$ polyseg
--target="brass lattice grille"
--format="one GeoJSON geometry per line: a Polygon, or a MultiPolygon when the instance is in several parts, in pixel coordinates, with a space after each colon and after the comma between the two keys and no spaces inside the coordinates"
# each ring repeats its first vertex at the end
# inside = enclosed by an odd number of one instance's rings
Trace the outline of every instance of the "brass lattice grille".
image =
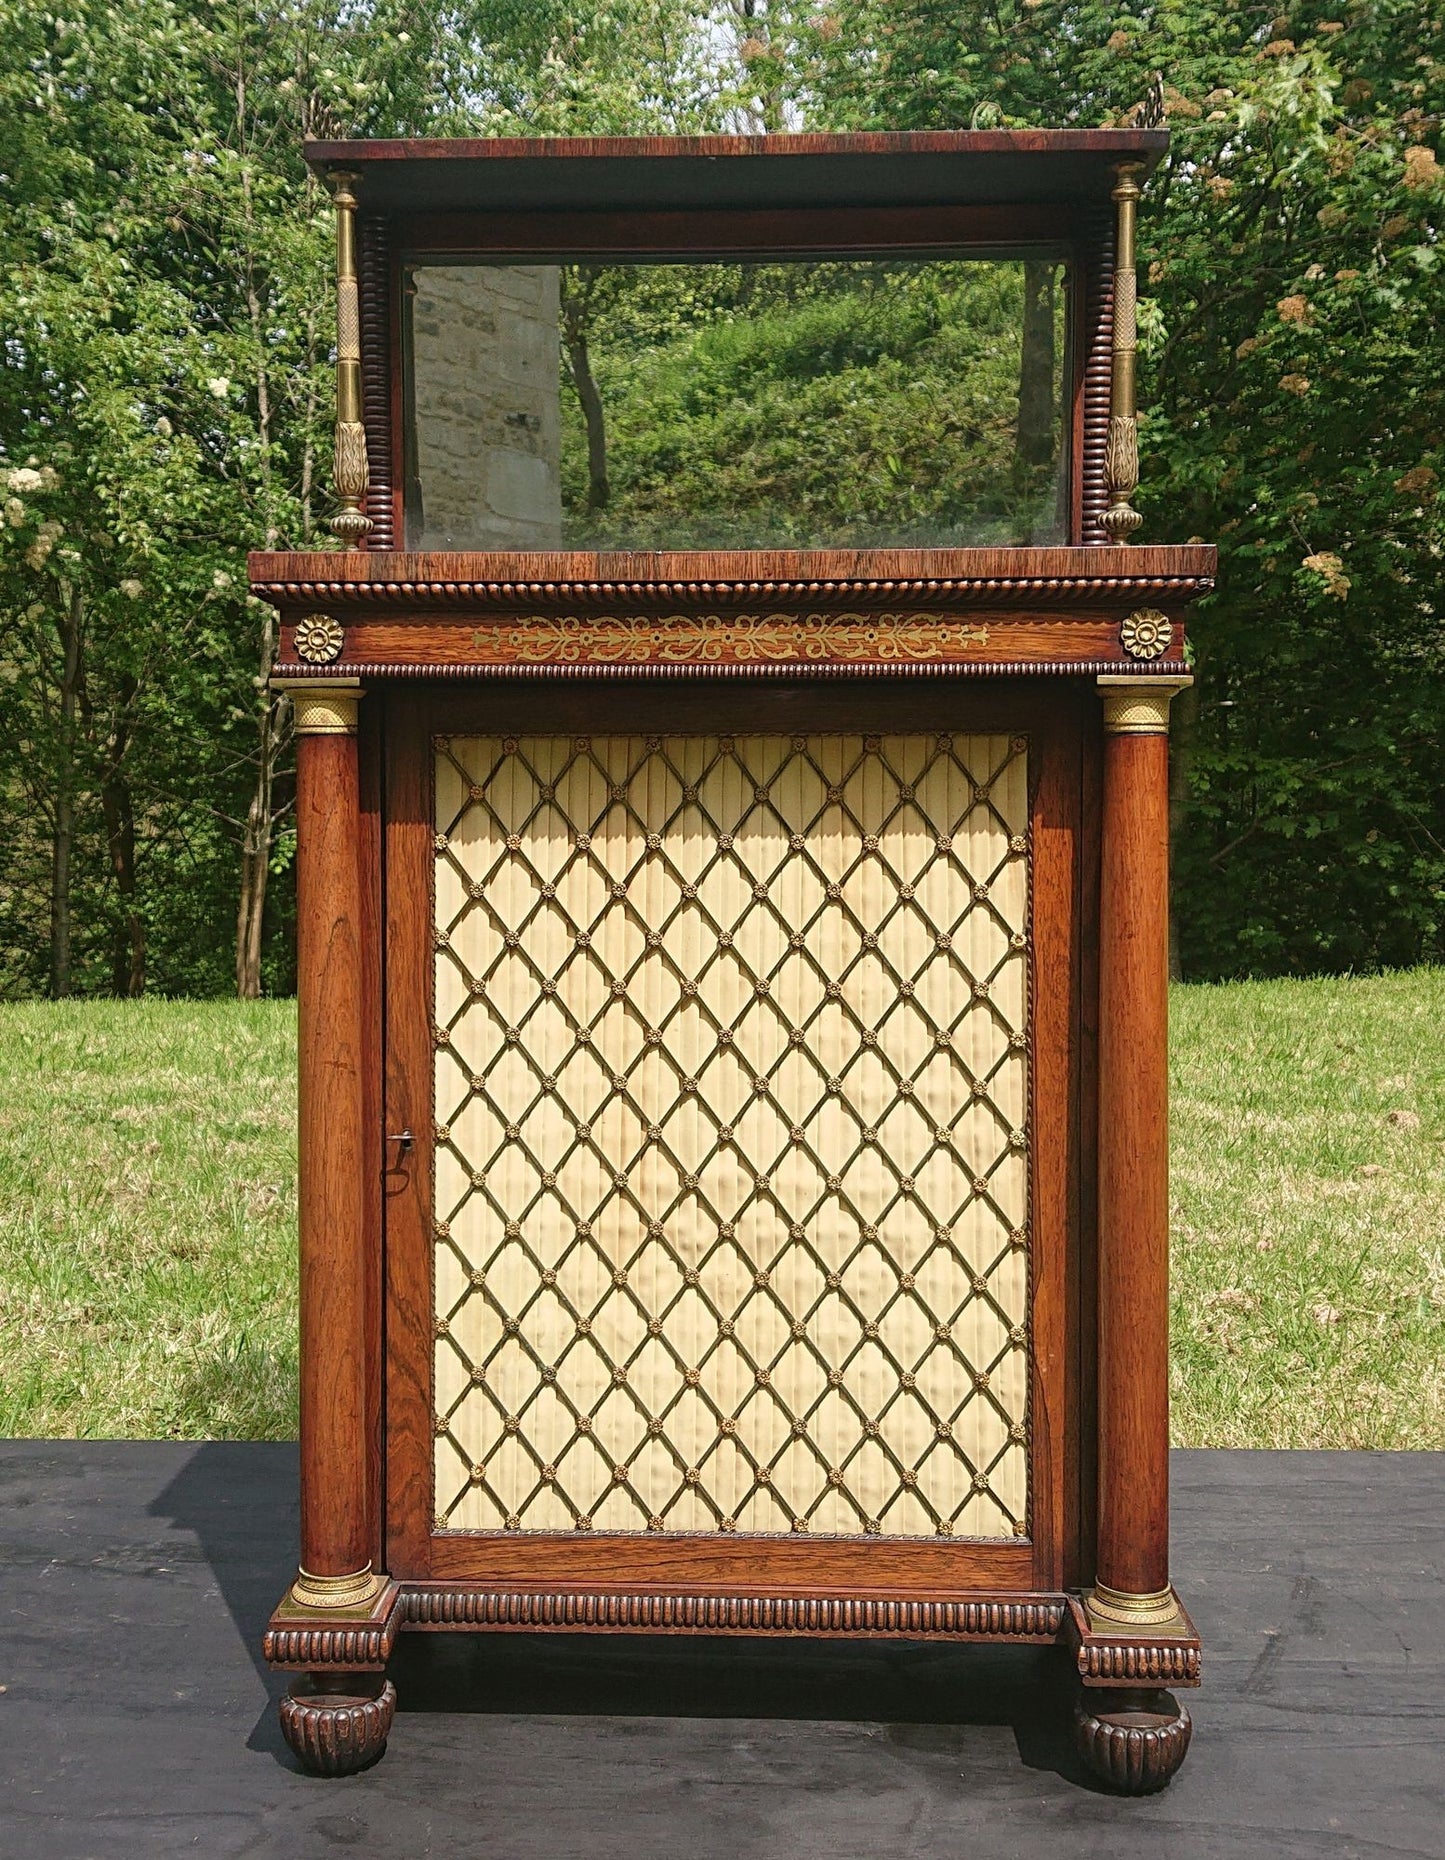
{"type": "Polygon", "coordinates": [[[1004,736],[454,737],[436,744],[436,1529],[771,1531],[996,1536],[1023,1534],[1027,1510],[1027,745],[1004,736]]]}

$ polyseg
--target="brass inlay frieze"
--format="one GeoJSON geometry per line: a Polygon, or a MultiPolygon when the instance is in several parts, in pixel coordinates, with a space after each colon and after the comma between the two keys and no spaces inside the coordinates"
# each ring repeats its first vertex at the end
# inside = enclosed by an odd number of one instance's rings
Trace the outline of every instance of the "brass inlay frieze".
{"type": "Polygon", "coordinates": [[[844,613],[791,615],[779,614],[624,616],[602,618],[526,616],[495,627],[476,627],[471,638],[476,649],[505,660],[563,664],[584,663],[676,664],[818,662],[877,663],[951,661],[988,642],[986,626],[937,619],[927,614],[883,615],[844,613]]]}

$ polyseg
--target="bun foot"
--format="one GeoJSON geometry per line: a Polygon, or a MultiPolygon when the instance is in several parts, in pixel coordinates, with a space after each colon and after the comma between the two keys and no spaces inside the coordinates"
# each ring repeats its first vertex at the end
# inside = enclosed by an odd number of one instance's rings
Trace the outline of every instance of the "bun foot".
{"type": "Polygon", "coordinates": [[[1074,1712],[1075,1742],[1080,1755],[1093,1774],[1113,1789],[1129,1795],[1144,1795],[1163,1789],[1181,1765],[1190,1745],[1192,1726],[1189,1714],[1169,1692],[1160,1690],[1085,1690],[1076,1701],[1074,1712]]]}
{"type": "Polygon", "coordinates": [[[394,1715],[397,1694],[391,1681],[370,1682],[359,1674],[295,1684],[279,1705],[280,1725],[287,1744],[303,1768],[311,1774],[332,1777],[355,1774],[377,1761],[384,1752],[394,1715]]]}

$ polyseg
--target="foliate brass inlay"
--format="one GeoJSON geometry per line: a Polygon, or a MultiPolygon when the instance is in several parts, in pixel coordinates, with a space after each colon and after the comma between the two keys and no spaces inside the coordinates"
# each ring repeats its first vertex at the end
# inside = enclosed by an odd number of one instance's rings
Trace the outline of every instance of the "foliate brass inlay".
{"type": "Polygon", "coordinates": [[[1136,659],[1148,661],[1158,657],[1168,650],[1173,636],[1172,623],[1162,611],[1152,608],[1141,608],[1127,616],[1121,626],[1121,642],[1126,652],[1136,659]]]}
{"type": "Polygon", "coordinates": [[[1016,1538],[1027,1520],[1028,788],[1024,738],[917,735],[439,738],[436,759],[435,1489],[436,1529],[778,1532],[1016,1538]]]}
{"type": "Polygon", "coordinates": [[[344,629],[335,618],[326,614],[315,614],[298,621],[295,630],[295,649],[299,658],[314,664],[327,664],[338,658],[344,645],[344,629]]]}
{"type": "Polygon", "coordinates": [[[1122,1626],[1138,1629],[1166,1626],[1180,1618],[1179,1603],[1171,1588],[1139,1594],[1117,1590],[1097,1581],[1085,1601],[1091,1625],[1122,1626]]]}
{"type": "Polygon", "coordinates": [[[318,1576],[300,1567],[290,1590],[291,1599],[299,1606],[310,1609],[356,1609],[369,1606],[386,1586],[386,1577],[374,1572],[369,1562],[358,1571],[338,1576],[318,1576]]]}
{"type": "Polygon", "coordinates": [[[1104,730],[1106,734],[1168,734],[1170,706],[1175,694],[1193,684],[1192,674],[1177,674],[1170,676],[1103,676],[1096,681],[1102,700],[1104,730]]]}
{"type": "Polygon", "coordinates": [[[988,642],[988,628],[923,614],[891,615],[846,614],[621,616],[598,619],[529,616],[473,631],[474,648],[499,662],[645,664],[768,663],[837,661],[847,663],[935,662],[955,660],[988,642]]]}

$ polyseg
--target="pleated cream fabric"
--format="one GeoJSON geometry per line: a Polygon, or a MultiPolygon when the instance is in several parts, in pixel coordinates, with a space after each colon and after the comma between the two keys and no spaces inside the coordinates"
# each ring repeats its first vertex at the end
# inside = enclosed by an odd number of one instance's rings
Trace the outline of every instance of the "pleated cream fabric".
{"type": "Polygon", "coordinates": [[[436,745],[436,1529],[764,1532],[1012,1537],[1027,1531],[1028,868],[1026,743],[1002,735],[452,738],[436,745]]]}

